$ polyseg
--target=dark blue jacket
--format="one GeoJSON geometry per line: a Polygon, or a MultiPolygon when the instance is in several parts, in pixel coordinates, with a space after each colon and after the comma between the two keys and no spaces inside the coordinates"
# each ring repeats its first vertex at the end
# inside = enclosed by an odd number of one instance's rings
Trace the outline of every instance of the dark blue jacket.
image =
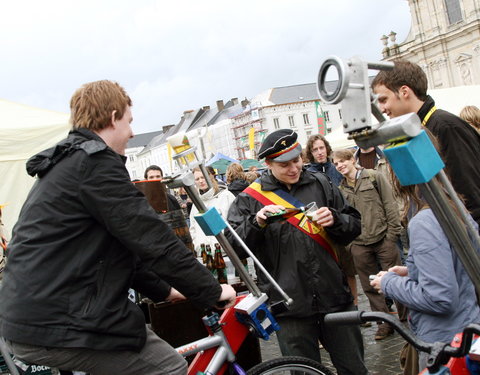
{"type": "Polygon", "coordinates": [[[328,161],[325,163],[311,163],[307,170],[313,172],[320,172],[326,174],[330,179],[335,186],[339,186],[343,178],[342,174],[338,172],[332,162],[328,161]]]}

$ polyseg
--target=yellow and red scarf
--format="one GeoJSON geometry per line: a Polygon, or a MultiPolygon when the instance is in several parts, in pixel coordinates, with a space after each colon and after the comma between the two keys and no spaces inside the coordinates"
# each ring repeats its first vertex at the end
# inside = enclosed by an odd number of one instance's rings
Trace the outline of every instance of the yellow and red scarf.
{"type": "MultiPolygon", "coordinates": [[[[303,203],[282,189],[278,189],[271,191],[263,191],[258,179],[243,191],[264,205],[281,205],[287,208],[293,208],[305,206],[303,203]]],[[[289,223],[313,239],[324,249],[329,253],[336,262],[338,262],[337,256],[334,250],[333,245],[324,228],[320,227],[315,223],[310,220],[302,212],[288,219],[287,222],[289,223]]]]}

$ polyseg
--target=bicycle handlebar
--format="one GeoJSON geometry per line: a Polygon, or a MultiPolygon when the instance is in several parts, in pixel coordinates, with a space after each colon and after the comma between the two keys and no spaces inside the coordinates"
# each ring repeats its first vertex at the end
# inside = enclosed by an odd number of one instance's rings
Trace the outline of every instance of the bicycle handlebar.
{"type": "Polygon", "coordinates": [[[331,313],[326,315],[324,320],[325,324],[336,325],[355,325],[371,321],[381,321],[389,323],[405,340],[419,350],[431,354],[427,362],[428,366],[430,372],[434,371],[438,371],[437,367],[447,362],[450,357],[462,357],[468,354],[472,342],[473,334],[480,334],[480,324],[473,323],[464,328],[463,332],[462,341],[458,348],[453,347],[447,343],[427,343],[417,337],[397,319],[389,314],[381,312],[350,311],[352,312],[345,312],[331,313]]]}
{"type": "Polygon", "coordinates": [[[422,340],[416,338],[411,331],[407,330],[400,322],[400,321],[389,314],[382,312],[348,311],[350,312],[343,312],[327,314],[324,320],[326,324],[343,325],[355,325],[364,323],[370,321],[383,321],[388,323],[394,327],[394,328],[405,340],[413,345],[420,350],[425,352],[430,353],[431,345],[422,341],[422,340]]]}
{"type": "Polygon", "coordinates": [[[327,314],[324,319],[324,323],[331,325],[354,325],[361,324],[365,322],[362,318],[363,311],[348,311],[346,312],[342,312],[327,314]]]}

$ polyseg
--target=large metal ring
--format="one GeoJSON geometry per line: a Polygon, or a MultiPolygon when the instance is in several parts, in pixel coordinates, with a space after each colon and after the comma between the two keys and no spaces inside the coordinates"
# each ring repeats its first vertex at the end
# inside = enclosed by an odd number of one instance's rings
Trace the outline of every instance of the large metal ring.
{"type": "Polygon", "coordinates": [[[330,104],[336,104],[343,100],[345,96],[349,86],[349,81],[350,79],[347,66],[343,60],[336,56],[330,56],[323,62],[318,73],[317,86],[318,93],[320,97],[325,103],[330,104]],[[338,73],[338,82],[336,87],[333,93],[329,94],[325,86],[325,81],[328,70],[331,66],[335,67],[338,73]]]}

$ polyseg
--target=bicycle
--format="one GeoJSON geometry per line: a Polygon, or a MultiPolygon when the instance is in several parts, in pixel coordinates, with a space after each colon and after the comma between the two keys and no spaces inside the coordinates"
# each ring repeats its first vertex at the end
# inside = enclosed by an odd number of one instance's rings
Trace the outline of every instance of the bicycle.
{"type": "Polygon", "coordinates": [[[480,324],[470,324],[464,328],[463,332],[456,335],[451,344],[441,342],[427,343],[419,339],[397,319],[386,313],[378,312],[352,311],[327,314],[325,317],[325,323],[338,325],[357,324],[362,324],[368,322],[388,322],[404,339],[418,350],[429,354],[427,361],[427,368],[419,373],[425,375],[431,374],[454,375],[459,375],[478,374],[480,370],[480,340],[476,340],[472,346],[475,334],[480,336],[480,324]],[[474,366],[478,366],[475,372],[470,372],[474,366]]]}
{"type": "MultiPolygon", "coordinates": [[[[210,335],[194,342],[186,344],[175,349],[185,357],[196,354],[196,356],[190,365],[188,371],[188,375],[207,374],[224,374],[229,366],[231,370],[230,373],[241,375],[263,375],[286,374],[293,370],[295,374],[326,375],[333,375],[327,368],[312,360],[300,357],[282,357],[262,362],[253,367],[246,372],[235,362],[235,355],[250,331],[260,337],[268,340],[269,329],[260,332],[252,321],[245,321],[239,313],[242,308],[242,301],[250,296],[238,296],[236,306],[225,310],[220,318],[216,312],[210,312],[202,319],[210,335]]],[[[269,321],[268,312],[259,309],[255,314],[265,328],[265,320],[269,321]]]]}
{"type": "MultiPolygon", "coordinates": [[[[193,176],[189,169],[184,167],[179,163],[180,168],[184,170],[181,175],[163,179],[169,188],[184,187],[194,204],[204,214],[196,218],[205,234],[216,237],[250,292],[247,296],[237,297],[236,305],[225,310],[220,318],[216,312],[209,311],[202,319],[204,324],[209,332],[209,336],[176,348],[177,352],[184,356],[196,355],[188,370],[188,375],[223,375],[228,367],[231,373],[242,375],[269,375],[286,373],[318,375],[333,375],[330,371],[320,364],[314,361],[299,357],[284,357],[263,362],[253,367],[247,373],[235,361],[235,355],[249,332],[253,332],[260,338],[267,340],[271,334],[279,328],[271,311],[278,312],[289,306],[293,301],[276,282],[230,225],[221,217],[215,208],[207,209],[193,186],[193,176]],[[261,291],[252,278],[244,268],[240,259],[231,246],[222,231],[228,227],[258,267],[282,296],[284,300],[269,307],[266,303],[268,299],[267,295],[261,291]]],[[[177,161],[188,153],[195,152],[195,147],[174,156],[177,161]]],[[[204,175],[209,182],[208,174],[203,164],[199,164],[204,175]]],[[[19,375],[14,365],[11,370],[12,375],[19,375]]],[[[47,372],[40,375],[55,375],[47,372]]]]}
{"type": "MultiPolygon", "coordinates": [[[[289,373],[311,375],[333,375],[331,371],[315,361],[300,357],[282,357],[262,362],[246,371],[236,362],[236,354],[249,333],[253,332],[259,338],[268,339],[270,334],[278,328],[269,309],[265,310],[262,306],[267,297],[263,295],[252,309],[252,301],[257,299],[251,294],[238,296],[235,306],[224,310],[221,316],[214,310],[208,310],[202,320],[209,333],[209,336],[175,348],[178,353],[185,357],[196,355],[188,368],[188,375],[224,375],[228,370],[230,374],[245,375],[277,375],[289,373]]],[[[61,373],[56,369],[51,369],[45,366],[30,364],[24,364],[17,359],[7,361],[7,365],[12,375],[30,374],[43,375],[55,375],[61,373]],[[17,364],[16,369],[10,366],[17,364]]]]}

